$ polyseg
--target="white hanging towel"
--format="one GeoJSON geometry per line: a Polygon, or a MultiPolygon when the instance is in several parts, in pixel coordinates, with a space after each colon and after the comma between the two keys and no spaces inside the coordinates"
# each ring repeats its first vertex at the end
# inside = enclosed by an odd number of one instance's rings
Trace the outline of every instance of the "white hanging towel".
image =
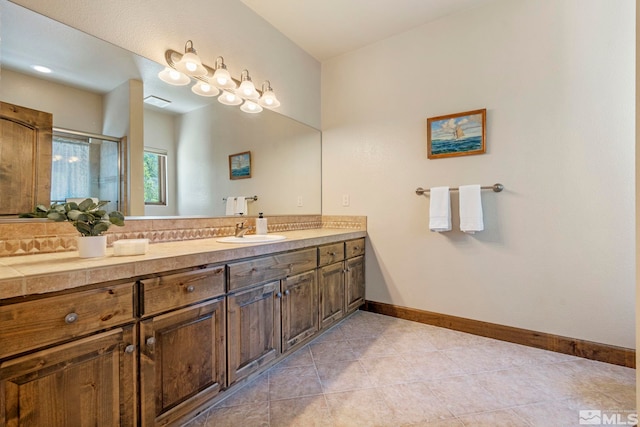
{"type": "Polygon", "coordinates": [[[430,230],[436,232],[451,231],[451,219],[450,196],[449,187],[434,187],[430,189],[430,205],[429,214],[430,212],[429,226],[430,230]]]}
{"type": "Polygon", "coordinates": [[[481,189],[480,185],[466,185],[459,187],[460,230],[469,234],[473,234],[477,231],[484,231],[481,195],[481,189]]]}
{"type": "Polygon", "coordinates": [[[236,198],[232,196],[227,196],[226,201],[226,210],[225,215],[230,216],[231,216],[235,215],[236,209],[236,198]]]}
{"type": "Polygon", "coordinates": [[[236,198],[236,202],[235,213],[238,215],[247,215],[247,210],[248,212],[247,206],[247,202],[244,196],[239,196],[237,197],[236,198]]]}

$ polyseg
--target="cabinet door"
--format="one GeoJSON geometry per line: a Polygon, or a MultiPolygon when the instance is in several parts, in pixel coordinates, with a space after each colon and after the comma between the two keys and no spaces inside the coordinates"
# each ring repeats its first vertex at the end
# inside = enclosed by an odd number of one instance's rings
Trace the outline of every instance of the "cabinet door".
{"type": "Polygon", "coordinates": [[[325,328],[331,325],[341,318],[345,316],[345,289],[344,266],[344,262],[339,262],[318,269],[318,282],[320,298],[320,327],[325,328]]]}
{"type": "Polygon", "coordinates": [[[50,205],[51,189],[52,139],[52,126],[53,118],[52,114],[15,105],[0,101],[0,215],[15,215],[25,212],[30,212],[36,204],[50,205]]]}
{"type": "Polygon", "coordinates": [[[230,294],[227,298],[228,326],[228,377],[229,385],[257,370],[262,366],[277,357],[280,352],[280,281],[275,281],[230,294]]]}
{"type": "Polygon", "coordinates": [[[151,426],[155,424],[170,424],[185,413],[218,393],[225,383],[225,330],[224,297],[222,297],[145,320],[140,323],[140,340],[141,417],[143,426],[151,426]]]}
{"type": "Polygon", "coordinates": [[[359,256],[345,261],[346,265],[346,309],[348,313],[355,310],[364,303],[365,297],[365,269],[364,256],[359,256]]]}
{"type": "Polygon", "coordinates": [[[282,318],[282,352],[286,351],[297,343],[314,334],[318,331],[318,296],[315,270],[287,278],[282,281],[282,304],[281,308],[282,318]]]}
{"type": "Polygon", "coordinates": [[[0,363],[0,426],[32,426],[63,427],[76,426],[136,426],[136,356],[133,326],[115,329],[0,363]]]}

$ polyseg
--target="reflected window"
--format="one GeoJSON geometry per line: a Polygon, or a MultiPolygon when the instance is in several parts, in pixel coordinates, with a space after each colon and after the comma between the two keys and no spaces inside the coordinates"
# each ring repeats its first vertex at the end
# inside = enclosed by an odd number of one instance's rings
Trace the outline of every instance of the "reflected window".
{"type": "Polygon", "coordinates": [[[59,129],[54,129],[52,141],[52,160],[51,199],[52,203],[62,203],[71,198],[86,198],[91,197],[110,202],[103,208],[110,211],[119,209],[120,191],[120,184],[119,180],[120,172],[120,140],[116,138],[59,129]]]}
{"type": "Polygon", "coordinates": [[[167,161],[167,153],[164,151],[145,148],[144,155],[144,196],[146,205],[167,205],[167,173],[166,169],[167,161]]]}

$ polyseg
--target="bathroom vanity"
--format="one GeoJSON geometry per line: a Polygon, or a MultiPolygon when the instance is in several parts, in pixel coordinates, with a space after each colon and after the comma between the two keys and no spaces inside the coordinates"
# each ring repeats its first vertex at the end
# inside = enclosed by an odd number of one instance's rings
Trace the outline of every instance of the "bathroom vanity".
{"type": "Polygon", "coordinates": [[[153,244],[147,255],[80,260],[74,252],[0,258],[0,286],[18,283],[14,290],[3,289],[0,305],[0,425],[105,425],[139,426],[171,425],[186,421],[236,387],[271,366],[364,303],[364,230],[319,229],[284,232],[288,239],[272,243],[244,245],[220,243],[213,239],[153,244]]]}

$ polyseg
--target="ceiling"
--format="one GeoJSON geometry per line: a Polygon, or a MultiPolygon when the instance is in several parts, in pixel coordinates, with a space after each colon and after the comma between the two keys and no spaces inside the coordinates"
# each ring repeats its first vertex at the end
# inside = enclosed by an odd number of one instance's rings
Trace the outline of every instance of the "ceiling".
{"type": "Polygon", "coordinates": [[[267,0],[240,0],[246,5],[299,46],[320,61],[328,59],[359,48],[453,13],[478,6],[492,0],[267,0]]]}
{"type": "MultiPolygon", "coordinates": [[[[183,88],[167,85],[155,78],[162,67],[158,64],[12,3],[7,0],[0,0],[2,37],[0,52],[2,67],[28,74],[38,75],[30,66],[37,64],[53,67],[55,72],[46,78],[65,84],[106,94],[128,79],[139,79],[145,82],[145,93],[172,100],[172,104],[162,111],[184,113],[208,104],[210,99],[198,96],[183,88]],[[109,64],[120,64],[117,70],[109,64]]],[[[351,51],[442,17],[493,0],[240,0],[304,50],[320,61],[351,51]]]]}

